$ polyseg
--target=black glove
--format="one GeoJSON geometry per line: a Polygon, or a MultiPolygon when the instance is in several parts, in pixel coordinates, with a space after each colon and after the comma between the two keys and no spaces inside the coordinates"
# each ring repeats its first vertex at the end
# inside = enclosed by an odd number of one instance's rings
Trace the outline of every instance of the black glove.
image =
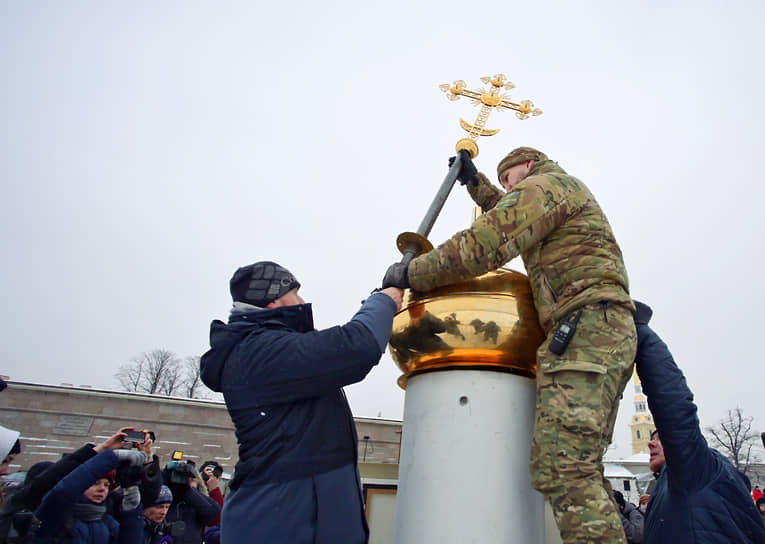
{"type": "Polygon", "coordinates": [[[153,504],[160,492],[163,481],[158,457],[155,454],[151,463],[144,465],[141,479],[139,486],[143,504],[153,504]]]}
{"type": "Polygon", "coordinates": [[[141,481],[142,473],[142,468],[139,466],[133,465],[125,461],[121,461],[116,468],[115,473],[115,482],[120,485],[123,489],[136,485],[141,481]]]}
{"type": "MultiPolygon", "coordinates": [[[[476,186],[478,182],[476,175],[478,171],[473,163],[469,153],[464,149],[459,151],[461,159],[461,167],[459,172],[457,178],[463,186],[469,182],[472,186],[476,186]]],[[[456,157],[450,157],[448,162],[450,169],[456,159],[456,157]]]]}
{"type": "Polygon", "coordinates": [[[394,263],[387,270],[383,279],[382,284],[383,289],[390,287],[396,287],[402,289],[406,289],[410,287],[408,279],[408,269],[409,263],[394,263]]]}

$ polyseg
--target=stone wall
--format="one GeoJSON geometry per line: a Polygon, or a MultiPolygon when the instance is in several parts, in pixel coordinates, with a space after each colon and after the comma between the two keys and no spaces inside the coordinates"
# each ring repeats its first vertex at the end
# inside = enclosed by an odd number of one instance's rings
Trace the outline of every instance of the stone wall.
{"type": "MultiPolygon", "coordinates": [[[[182,451],[185,459],[190,459],[199,464],[208,460],[217,460],[230,475],[237,460],[238,449],[233,424],[223,403],[219,401],[173,398],[151,395],[70,387],[11,382],[8,388],[0,394],[0,424],[21,432],[22,452],[11,465],[11,472],[25,470],[38,461],[55,461],[64,453],[75,450],[86,442],[99,443],[121,428],[127,426],[154,431],[157,440],[153,448],[163,466],[169,461],[174,450],[182,451]]],[[[401,421],[356,418],[359,441],[359,462],[363,459],[366,451],[366,463],[398,463],[401,421]]]]}

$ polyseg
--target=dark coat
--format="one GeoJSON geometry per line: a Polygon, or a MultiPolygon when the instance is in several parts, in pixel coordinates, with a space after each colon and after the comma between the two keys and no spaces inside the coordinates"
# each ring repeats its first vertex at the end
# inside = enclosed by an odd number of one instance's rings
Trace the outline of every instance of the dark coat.
{"type": "Polygon", "coordinates": [[[202,381],[213,390],[223,392],[228,410],[235,425],[239,445],[239,458],[231,488],[298,479],[353,463],[356,456],[355,426],[342,387],[362,380],[379,360],[389,336],[395,304],[386,294],[371,295],[350,323],[320,331],[314,330],[310,303],[233,315],[228,325],[216,320],[211,325],[210,339],[211,349],[201,357],[202,381]]]}
{"type": "Polygon", "coordinates": [[[182,489],[176,486],[171,486],[174,498],[165,519],[167,525],[180,521],[184,522],[184,528],[183,535],[172,539],[174,544],[199,544],[202,540],[205,526],[220,515],[220,508],[217,502],[193,488],[186,486],[182,489]]]}
{"type": "Polygon", "coordinates": [[[74,518],[75,504],[82,503],[92,504],[83,495],[85,490],[117,465],[118,459],[112,450],[105,450],[76,468],[55,485],[44,497],[36,513],[41,525],[35,540],[38,543],[57,542],[79,544],[113,544],[122,543],[129,544],[141,541],[141,521],[142,514],[140,505],[129,512],[120,512],[117,520],[106,512],[102,518],[94,521],[85,521],[74,518]]]}
{"type": "Polygon", "coordinates": [[[620,515],[628,544],[643,544],[644,522],[645,522],[643,513],[637,509],[635,505],[626,501],[624,508],[620,510],[620,515]]]}
{"type": "MultiPolygon", "coordinates": [[[[231,315],[228,325],[216,320],[211,326],[210,349],[201,359],[202,379],[213,390],[222,391],[236,429],[240,456],[230,488],[234,490],[224,506],[221,528],[227,542],[314,542],[313,537],[297,536],[286,538],[283,531],[300,526],[308,532],[321,529],[325,520],[340,506],[360,521],[352,527],[365,540],[366,529],[356,469],[357,443],[354,421],[341,387],[362,380],[380,358],[388,341],[396,305],[388,295],[378,293],[370,296],[348,324],[319,331],[314,330],[311,305],[305,304],[231,315]],[[262,518],[268,518],[270,530],[255,534],[259,523],[253,520],[255,510],[262,518]],[[320,500],[323,513],[317,520],[317,504],[320,500]],[[333,481],[337,487],[334,496],[331,492],[333,481]],[[276,504],[286,505],[294,505],[287,510],[276,504]]],[[[357,542],[355,535],[333,535],[337,542],[357,542]]],[[[350,526],[347,516],[343,524],[350,526]]]]}
{"type": "Polygon", "coordinates": [[[27,474],[23,487],[17,492],[10,496],[3,508],[0,518],[0,543],[11,542],[32,542],[38,526],[38,521],[34,516],[34,512],[39,506],[45,494],[76,467],[96,455],[93,444],[87,444],[70,454],[66,454],[63,458],[38,471],[34,469],[42,464],[35,464],[27,474]]]}
{"type": "Polygon", "coordinates": [[[765,527],[750,495],[748,479],[717,451],[709,447],[701,431],[692,394],[682,373],[675,363],[666,345],[650,327],[636,319],[638,338],[636,368],[662,443],[666,461],[648,503],[644,533],[644,544],[668,543],[672,544],[717,543],[765,543],[765,527]]]}

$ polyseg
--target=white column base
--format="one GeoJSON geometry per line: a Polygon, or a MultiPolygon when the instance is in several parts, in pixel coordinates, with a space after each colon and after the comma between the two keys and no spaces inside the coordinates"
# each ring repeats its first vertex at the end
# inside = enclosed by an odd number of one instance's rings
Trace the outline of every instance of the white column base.
{"type": "Polygon", "coordinates": [[[455,369],[424,373],[409,378],[406,391],[394,536],[395,544],[432,544],[455,543],[500,544],[504,543],[545,544],[543,496],[531,487],[528,466],[535,407],[534,380],[513,374],[493,371],[455,369]]]}

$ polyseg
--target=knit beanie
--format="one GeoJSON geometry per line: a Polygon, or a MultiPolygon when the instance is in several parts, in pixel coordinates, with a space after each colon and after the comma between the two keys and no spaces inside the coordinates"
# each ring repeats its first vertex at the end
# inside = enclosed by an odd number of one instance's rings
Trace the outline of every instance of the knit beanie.
{"type": "Polygon", "coordinates": [[[149,500],[150,504],[144,504],[144,507],[150,507],[159,505],[164,504],[171,504],[173,501],[173,495],[171,491],[168,486],[162,485],[159,493],[157,497],[154,501],[150,501],[149,500]]]}
{"type": "Polygon", "coordinates": [[[540,161],[544,160],[548,160],[547,156],[542,152],[530,147],[518,147],[506,155],[499,163],[497,169],[498,179],[505,170],[513,166],[524,163],[530,160],[540,161]]]}
{"type": "Polygon", "coordinates": [[[300,287],[300,283],[295,278],[287,269],[271,261],[262,261],[247,266],[241,267],[236,271],[230,281],[230,291],[234,302],[241,302],[264,308],[271,302],[283,296],[291,290],[300,287]]]}

